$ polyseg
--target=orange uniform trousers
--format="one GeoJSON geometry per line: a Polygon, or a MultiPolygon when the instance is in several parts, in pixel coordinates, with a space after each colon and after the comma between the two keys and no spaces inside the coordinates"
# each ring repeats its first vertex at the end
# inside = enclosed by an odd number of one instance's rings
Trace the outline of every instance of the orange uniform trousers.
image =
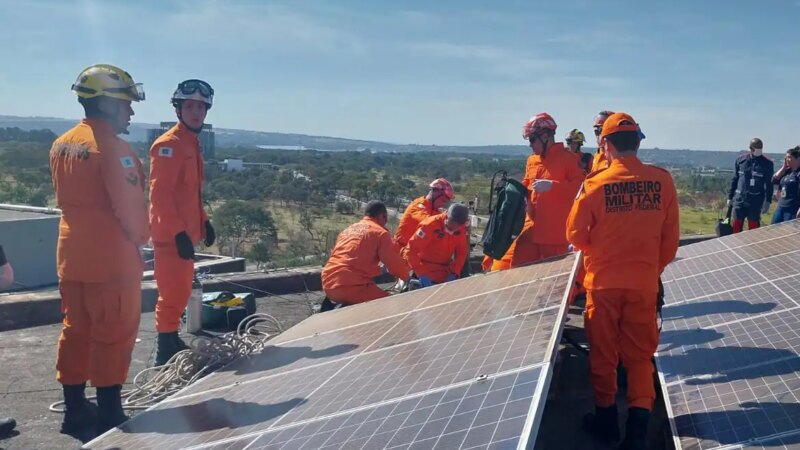
{"type": "Polygon", "coordinates": [[[58,284],[65,312],[57,352],[57,380],[63,385],[75,385],[90,381],[94,387],[106,387],[125,383],[127,377],[141,316],[141,287],[139,279],[127,282],[90,283],[62,280],[58,284]]]}
{"type": "Polygon", "coordinates": [[[324,290],[327,297],[334,302],[346,305],[352,305],[390,296],[389,294],[374,283],[370,284],[351,286],[345,286],[324,290]]]}
{"type": "Polygon", "coordinates": [[[536,262],[545,259],[561,255],[568,253],[568,243],[554,245],[542,244],[534,242],[534,227],[532,222],[526,221],[524,228],[513,244],[513,251],[510,262],[510,267],[518,267],[536,262]]]}
{"type": "Polygon", "coordinates": [[[627,372],[627,397],[628,407],[637,407],[651,410],[654,404],[655,394],[653,378],[654,368],[651,360],[658,346],[658,331],[656,319],[656,303],[657,293],[626,289],[603,289],[601,290],[588,290],[585,314],[585,328],[591,348],[590,355],[590,381],[593,388],[595,405],[599,407],[608,407],[614,404],[617,387],[617,369],[620,357],[627,372]]]}
{"type": "Polygon", "coordinates": [[[180,319],[187,305],[191,293],[194,274],[194,261],[180,258],[178,254],[176,245],[172,243],[155,243],[154,248],[154,275],[159,294],[155,310],[156,330],[160,333],[169,333],[177,331],[180,327],[180,319]]]}

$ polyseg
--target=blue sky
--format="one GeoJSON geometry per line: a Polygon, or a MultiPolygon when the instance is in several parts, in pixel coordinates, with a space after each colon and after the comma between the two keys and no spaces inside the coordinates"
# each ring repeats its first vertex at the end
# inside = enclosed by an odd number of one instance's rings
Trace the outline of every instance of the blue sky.
{"type": "Polygon", "coordinates": [[[647,147],[735,150],[744,148],[752,136],[763,137],[768,151],[779,152],[800,142],[800,0],[740,1],[705,0],[657,2],[603,0],[539,1],[286,1],[77,1],[1,0],[0,29],[0,114],[79,118],[80,110],[69,88],[80,70],[91,63],[106,62],[126,68],[146,89],[148,100],[136,106],[136,121],[155,122],[172,118],[168,97],[180,79],[198,77],[210,81],[218,93],[208,120],[215,126],[411,143],[452,145],[523,144],[520,134],[524,121],[536,112],[548,111],[558,120],[560,136],[575,127],[589,133],[593,115],[600,109],[624,110],[634,115],[647,135],[647,147]]]}

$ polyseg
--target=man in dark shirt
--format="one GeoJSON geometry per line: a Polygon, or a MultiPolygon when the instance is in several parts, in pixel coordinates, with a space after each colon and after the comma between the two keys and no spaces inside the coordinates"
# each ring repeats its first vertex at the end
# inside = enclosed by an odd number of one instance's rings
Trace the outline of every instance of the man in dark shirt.
{"type": "Polygon", "coordinates": [[[773,162],[763,155],[763,142],[758,138],[753,138],[750,143],[749,152],[736,159],[734,174],[728,194],[728,205],[733,205],[733,232],[737,233],[743,230],[744,218],[748,219],[748,229],[754,229],[760,226],[761,215],[768,211],[773,197],[773,191],[772,178],[774,170],[773,162]]]}
{"type": "Polygon", "coordinates": [[[788,150],[784,159],[783,167],[773,176],[772,181],[779,189],[780,195],[777,207],[772,220],[772,225],[786,221],[792,220],[798,217],[798,210],[800,210],[800,145],[788,150]]]}

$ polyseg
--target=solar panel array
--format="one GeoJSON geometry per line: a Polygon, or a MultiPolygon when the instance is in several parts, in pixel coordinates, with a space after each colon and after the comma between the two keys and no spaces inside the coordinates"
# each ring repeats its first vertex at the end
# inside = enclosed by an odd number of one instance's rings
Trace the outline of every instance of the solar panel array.
{"type": "Polygon", "coordinates": [[[800,448],[800,287],[800,220],[720,238],[681,248],[675,261],[668,267],[663,276],[667,303],[663,311],[663,328],[659,350],[656,358],[676,446],[680,449],[761,448],[800,448]]]}
{"type": "Polygon", "coordinates": [[[192,448],[214,449],[435,448],[532,448],[552,370],[551,366],[565,315],[567,293],[576,262],[573,254],[544,263],[465,279],[322,314],[315,315],[275,338],[263,353],[239,361],[203,379],[109,433],[84,446],[91,449],[192,448]]]}

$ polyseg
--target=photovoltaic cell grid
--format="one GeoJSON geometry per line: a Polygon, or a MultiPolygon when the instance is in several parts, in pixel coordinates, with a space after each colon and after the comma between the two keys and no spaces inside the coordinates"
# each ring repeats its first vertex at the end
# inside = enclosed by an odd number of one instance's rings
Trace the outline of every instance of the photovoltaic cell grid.
{"type": "Polygon", "coordinates": [[[566,295],[576,262],[573,254],[542,264],[470,278],[316,316],[298,325],[301,331],[290,330],[260,355],[239,361],[189,387],[116,430],[88,444],[85,448],[249,448],[453,448],[516,448],[534,440],[543,406],[539,400],[549,383],[551,364],[564,316],[566,295]]]}
{"type": "Polygon", "coordinates": [[[666,269],[663,277],[667,302],[663,311],[663,329],[656,359],[677,448],[709,449],[732,448],[775,448],[800,449],[800,294],[797,280],[800,273],[800,221],[793,221],[680,248],[677,259],[666,269]]]}

